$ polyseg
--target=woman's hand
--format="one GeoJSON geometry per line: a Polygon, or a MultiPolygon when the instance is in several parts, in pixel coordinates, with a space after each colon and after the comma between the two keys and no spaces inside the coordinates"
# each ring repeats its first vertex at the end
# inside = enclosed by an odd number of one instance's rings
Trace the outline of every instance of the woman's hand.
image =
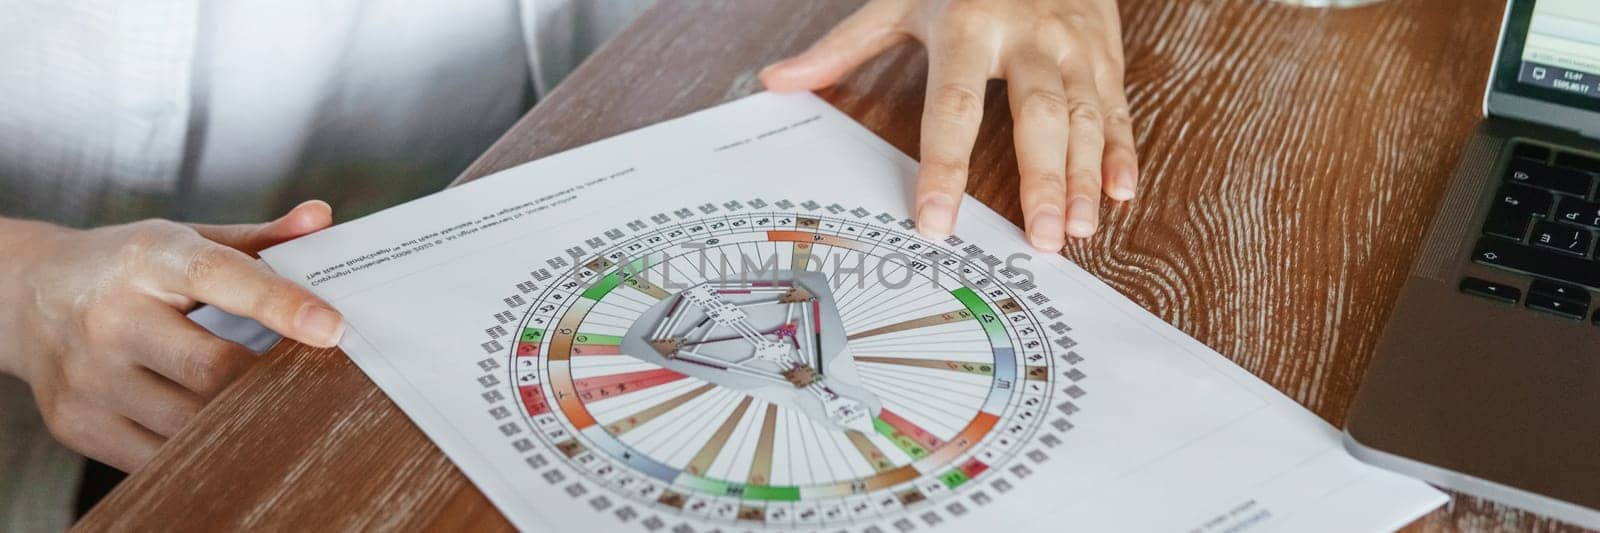
{"type": "Polygon", "coordinates": [[[182,429],[205,404],[252,364],[256,356],[243,346],[218,338],[183,315],[201,301],[255,320],[290,338],[321,347],[336,345],[344,330],[342,317],[310,292],[276,275],[251,257],[262,248],[324,228],[332,222],[328,204],[308,201],[274,222],[257,225],[221,226],[188,225],[156,220],[83,231],[32,222],[0,219],[0,321],[0,370],[24,378],[30,385],[49,429],[61,442],[82,453],[130,473],[145,463],[166,439],[182,429]]]}
{"type": "Polygon", "coordinates": [[[1116,201],[1133,199],[1137,178],[1137,164],[1130,117],[1123,86],[1123,62],[1118,11],[1114,0],[872,0],[800,55],[769,66],[760,73],[764,85],[775,91],[813,90],[833,84],[858,65],[907,38],[915,38],[928,47],[930,64],[921,134],[922,143],[916,218],[920,232],[939,239],[953,231],[956,212],[967,182],[969,161],[981,120],[987,79],[1007,79],[1021,183],[1021,201],[1030,242],[1040,250],[1056,252],[1065,244],[1064,234],[1087,238],[1097,229],[1101,191],[1116,201]]]}

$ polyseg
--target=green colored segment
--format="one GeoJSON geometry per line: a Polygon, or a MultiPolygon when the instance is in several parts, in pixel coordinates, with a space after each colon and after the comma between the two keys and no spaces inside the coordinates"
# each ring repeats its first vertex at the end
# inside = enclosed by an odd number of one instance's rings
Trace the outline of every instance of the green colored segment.
{"type": "Polygon", "coordinates": [[[585,333],[580,333],[575,336],[574,340],[577,344],[600,345],[609,345],[616,346],[622,343],[622,336],[585,333]]]}
{"type": "Polygon", "coordinates": [[[525,328],[522,333],[520,338],[521,342],[530,343],[536,343],[542,341],[544,334],[544,329],[540,328],[525,328]]]}
{"type": "Polygon", "coordinates": [[[798,501],[800,497],[800,488],[795,486],[747,485],[732,484],[724,481],[686,474],[681,474],[675,483],[687,488],[717,496],[733,496],[748,500],[783,501],[798,501]]]}
{"type": "Polygon", "coordinates": [[[1009,344],[1007,337],[999,317],[985,301],[972,290],[966,286],[952,291],[952,295],[966,307],[985,330],[991,341],[997,345],[1009,344]]]}
{"type": "Polygon", "coordinates": [[[971,479],[965,473],[958,469],[953,469],[940,476],[940,480],[950,489],[955,489],[971,479]]]}
{"type": "Polygon", "coordinates": [[[927,455],[927,450],[913,439],[899,432],[892,426],[878,417],[873,417],[873,423],[874,427],[878,433],[891,441],[901,450],[914,459],[920,459],[927,455]]]}
{"type": "Polygon", "coordinates": [[[619,276],[614,273],[605,276],[600,280],[582,293],[582,297],[597,301],[601,300],[604,296],[617,287],[620,281],[619,276]]]}
{"type": "Polygon", "coordinates": [[[581,296],[593,300],[598,301],[617,287],[624,277],[631,277],[647,268],[648,258],[639,258],[605,276],[588,289],[583,292],[581,296]]]}
{"type": "Polygon", "coordinates": [[[798,501],[800,498],[800,491],[798,486],[791,486],[748,485],[744,487],[743,499],[750,500],[785,501],[798,501]]]}

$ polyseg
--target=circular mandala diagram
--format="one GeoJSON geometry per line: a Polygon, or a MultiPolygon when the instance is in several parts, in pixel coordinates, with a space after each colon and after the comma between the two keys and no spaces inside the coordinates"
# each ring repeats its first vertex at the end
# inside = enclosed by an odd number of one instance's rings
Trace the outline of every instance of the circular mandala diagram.
{"type": "Polygon", "coordinates": [[[700,206],[637,221],[597,246],[571,250],[541,266],[522,289],[528,300],[504,359],[527,429],[546,451],[529,460],[546,478],[597,509],[655,528],[693,521],[748,528],[943,522],[1000,497],[1062,440],[1081,390],[1073,343],[1025,269],[953,238],[933,243],[908,230],[906,222],[856,209],[760,200],[700,206]]]}

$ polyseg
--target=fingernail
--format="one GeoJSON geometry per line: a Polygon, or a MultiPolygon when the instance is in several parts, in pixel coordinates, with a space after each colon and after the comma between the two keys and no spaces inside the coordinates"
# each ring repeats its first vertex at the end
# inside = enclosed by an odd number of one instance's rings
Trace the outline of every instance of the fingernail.
{"type": "Polygon", "coordinates": [[[265,226],[276,226],[277,230],[289,232],[297,236],[332,225],[331,206],[321,200],[309,200],[299,204],[278,219],[271,222],[265,226]],[[320,206],[307,213],[301,209],[310,206],[320,206]]]}
{"type": "Polygon", "coordinates": [[[1048,252],[1059,252],[1064,245],[1064,219],[1060,208],[1054,205],[1043,205],[1035,210],[1030,220],[1030,230],[1028,231],[1030,242],[1037,249],[1048,252]]]}
{"type": "Polygon", "coordinates": [[[1071,200],[1068,211],[1067,233],[1075,237],[1082,238],[1092,236],[1096,228],[1095,219],[1097,215],[1097,206],[1088,198],[1080,196],[1071,200]]]}
{"type": "Polygon", "coordinates": [[[767,76],[774,71],[782,68],[787,64],[791,62],[793,58],[787,58],[771,64],[763,68],[758,74],[759,77],[763,77],[767,76]]]}
{"type": "Polygon", "coordinates": [[[295,322],[296,331],[304,338],[310,340],[323,339],[319,346],[327,347],[336,346],[340,341],[346,329],[346,325],[339,313],[329,308],[320,305],[313,304],[302,307],[297,316],[295,322]]]}
{"type": "Polygon", "coordinates": [[[1135,178],[1133,173],[1129,171],[1121,171],[1116,177],[1113,191],[1117,199],[1122,201],[1131,200],[1135,195],[1135,178]]]}
{"type": "Polygon", "coordinates": [[[939,239],[947,237],[952,233],[956,214],[956,205],[953,199],[945,194],[932,194],[922,201],[918,211],[918,229],[925,237],[939,239]]]}

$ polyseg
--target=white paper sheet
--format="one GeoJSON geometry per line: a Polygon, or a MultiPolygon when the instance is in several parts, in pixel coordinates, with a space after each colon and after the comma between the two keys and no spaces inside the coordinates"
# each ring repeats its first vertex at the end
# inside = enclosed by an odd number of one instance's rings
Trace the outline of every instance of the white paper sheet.
{"type": "Polygon", "coordinates": [[[1018,229],[974,199],[964,201],[955,239],[929,244],[907,228],[915,162],[812,95],[760,94],[528,164],[270,249],[262,256],[277,272],[305,284],[345,313],[351,327],[341,347],[518,527],[529,530],[707,531],[769,528],[890,532],[917,530],[1057,531],[1366,531],[1394,529],[1444,502],[1445,496],[1421,483],[1358,463],[1342,451],[1337,430],[1231,362],[1144,311],[1064,258],[1032,255],[1018,229]],[[824,278],[801,276],[795,265],[807,265],[824,278]]]}

